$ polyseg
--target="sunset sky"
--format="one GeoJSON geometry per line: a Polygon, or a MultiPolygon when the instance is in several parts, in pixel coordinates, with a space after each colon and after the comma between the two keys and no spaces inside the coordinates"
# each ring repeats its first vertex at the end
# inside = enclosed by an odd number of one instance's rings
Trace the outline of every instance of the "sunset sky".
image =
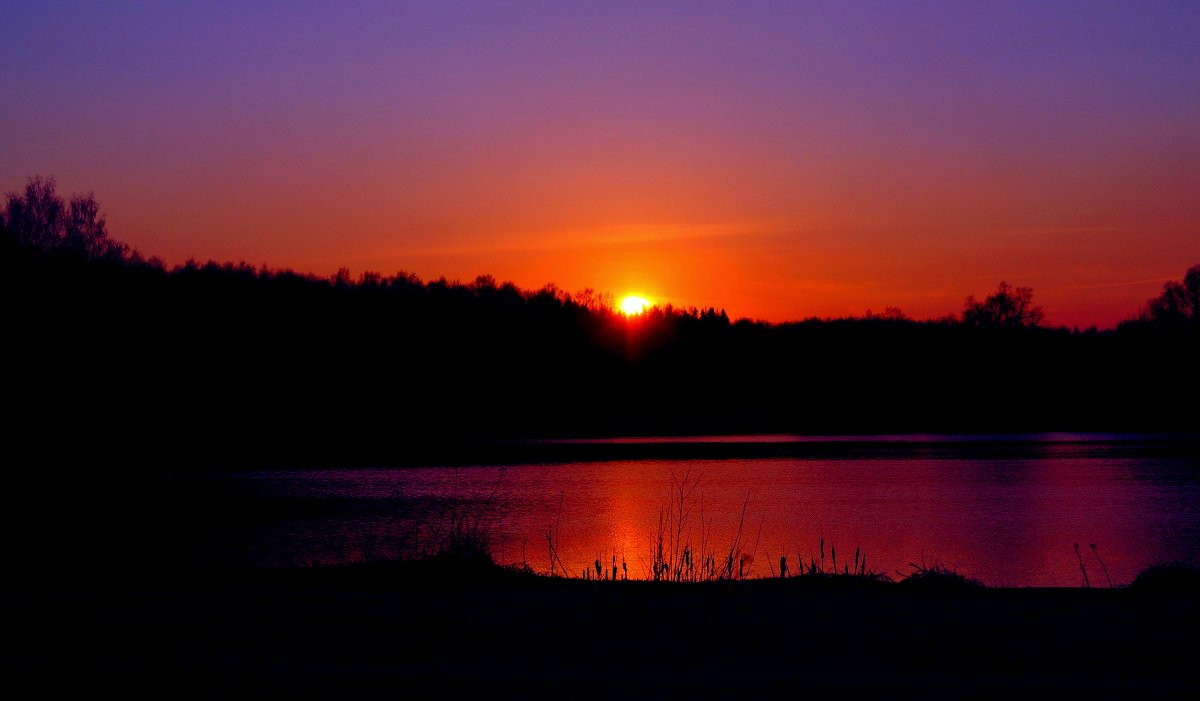
{"type": "Polygon", "coordinates": [[[1200,259],[1200,2],[652,2],[221,3],[11,2],[0,15],[0,190],[15,190],[34,174],[57,176],[60,191],[95,191],[114,236],[173,264],[189,258],[244,260],[326,274],[340,267],[467,280],[485,272],[527,287],[591,288],[676,304],[725,307],[731,316],[774,320],[852,314],[896,304],[917,318],[957,312],[967,294],[985,294],[1003,280],[1032,287],[1051,324],[1112,326],[1200,259]]]}

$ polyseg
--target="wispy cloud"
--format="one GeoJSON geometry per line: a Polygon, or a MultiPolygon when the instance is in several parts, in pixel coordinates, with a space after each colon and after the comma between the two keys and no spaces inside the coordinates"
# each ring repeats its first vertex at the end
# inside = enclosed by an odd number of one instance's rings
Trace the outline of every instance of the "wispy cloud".
{"type": "Polygon", "coordinates": [[[1087,284],[1077,285],[1066,285],[1054,288],[1058,290],[1083,290],[1113,288],[1140,286],[1155,284],[1161,284],[1176,279],[1173,277],[1162,277],[1158,278],[1151,278],[1087,284]]]}
{"type": "Polygon", "coordinates": [[[1005,228],[995,232],[1001,234],[1012,234],[1046,236],[1080,236],[1106,234],[1117,234],[1130,233],[1129,229],[1120,227],[1093,225],[1080,225],[1082,226],[1034,227],[1027,227],[1005,228]]]}
{"type": "Polygon", "coordinates": [[[690,241],[746,235],[761,230],[775,222],[747,222],[685,226],[652,224],[611,226],[582,230],[546,233],[536,238],[528,237],[516,240],[483,242],[479,243],[465,242],[457,244],[406,249],[405,255],[429,257],[544,252],[620,246],[633,246],[657,243],[690,241]]]}

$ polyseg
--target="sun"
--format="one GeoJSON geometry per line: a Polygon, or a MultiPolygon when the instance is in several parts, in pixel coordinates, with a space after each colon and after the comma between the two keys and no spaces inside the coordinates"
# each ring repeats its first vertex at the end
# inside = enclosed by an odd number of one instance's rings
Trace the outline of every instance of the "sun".
{"type": "Polygon", "coordinates": [[[642,314],[650,305],[649,301],[642,297],[634,295],[630,295],[623,298],[620,303],[620,311],[627,316],[634,316],[642,314]]]}

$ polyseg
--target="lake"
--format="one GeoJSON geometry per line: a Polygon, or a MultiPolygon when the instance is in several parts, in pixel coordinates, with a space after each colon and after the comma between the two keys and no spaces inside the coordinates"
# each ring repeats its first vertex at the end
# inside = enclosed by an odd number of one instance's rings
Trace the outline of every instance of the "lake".
{"type": "Polygon", "coordinates": [[[698,557],[711,552],[723,563],[731,550],[748,576],[776,575],[783,556],[794,573],[798,560],[820,563],[823,542],[825,566],[853,564],[856,549],[871,570],[899,578],[919,563],[944,565],[992,586],[1079,586],[1085,573],[1093,587],[1129,583],[1140,569],[1157,562],[1197,559],[1200,542],[1200,451],[1196,437],[1092,434],[1045,434],[1032,436],[920,436],[826,437],[774,436],[514,442],[497,445],[496,454],[505,464],[247,471],[188,479],[223,480],[240,505],[240,517],[219,525],[208,558],[227,564],[262,566],[347,562],[409,555],[434,546],[456,518],[487,532],[499,563],[525,563],[539,571],[551,571],[549,533],[558,553],[553,569],[577,577],[600,564],[606,576],[651,577],[660,532],[668,547],[688,545],[698,557]]]}

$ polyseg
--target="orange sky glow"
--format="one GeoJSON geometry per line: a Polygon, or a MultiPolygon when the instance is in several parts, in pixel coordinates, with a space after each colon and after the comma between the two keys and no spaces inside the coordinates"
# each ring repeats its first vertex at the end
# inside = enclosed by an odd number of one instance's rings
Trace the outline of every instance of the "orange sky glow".
{"type": "Polygon", "coordinates": [[[524,287],[642,294],[658,304],[725,308],[730,316],[777,321],[858,314],[895,305],[917,319],[958,313],[967,294],[986,295],[1002,280],[1032,288],[1049,324],[1112,327],[1200,259],[1200,32],[1194,6],[1098,2],[1083,11],[1039,5],[901,10],[888,5],[831,9],[758,5],[736,13],[716,3],[686,9],[637,3],[555,8],[523,3],[272,12],[249,6],[232,18],[200,8],[94,7],[77,15],[30,6],[12,16],[15,40],[0,50],[11,77],[0,97],[6,124],[0,143],[0,189],[17,190],[31,174],[55,175],[61,191],[95,191],[114,236],[173,264],[192,258],[252,262],[330,275],[340,267],[468,281],[484,273],[524,287]]]}

